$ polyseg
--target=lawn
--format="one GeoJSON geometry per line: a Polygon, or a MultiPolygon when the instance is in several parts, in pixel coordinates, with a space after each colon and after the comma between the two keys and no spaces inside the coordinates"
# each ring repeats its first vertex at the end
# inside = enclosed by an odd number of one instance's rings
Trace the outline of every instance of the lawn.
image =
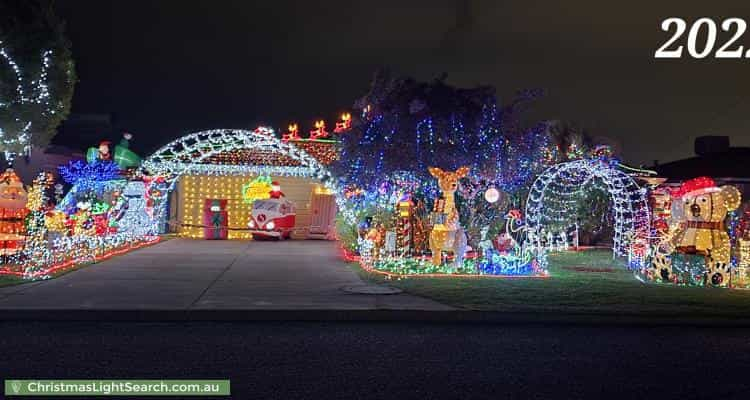
{"type": "Polygon", "coordinates": [[[8,286],[28,282],[28,281],[16,276],[8,275],[0,275],[0,287],[8,286]]]}
{"type": "Polygon", "coordinates": [[[485,277],[453,278],[449,277],[389,279],[379,274],[367,272],[356,266],[357,270],[364,279],[378,283],[386,283],[412,294],[425,297],[460,308],[472,310],[525,312],[555,312],[578,313],[720,317],[750,317],[750,291],[695,287],[686,287],[662,284],[645,284],[637,280],[621,261],[613,260],[610,251],[600,250],[557,253],[550,255],[550,279],[504,279],[485,277]]]}

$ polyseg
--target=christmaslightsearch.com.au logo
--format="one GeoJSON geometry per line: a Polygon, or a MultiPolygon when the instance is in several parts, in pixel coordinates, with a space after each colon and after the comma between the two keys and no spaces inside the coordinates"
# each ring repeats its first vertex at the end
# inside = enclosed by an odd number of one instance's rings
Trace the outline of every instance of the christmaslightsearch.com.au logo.
{"type": "Polygon", "coordinates": [[[16,380],[12,380],[5,380],[5,396],[124,396],[145,395],[168,396],[230,396],[230,380],[224,380],[16,380]]]}

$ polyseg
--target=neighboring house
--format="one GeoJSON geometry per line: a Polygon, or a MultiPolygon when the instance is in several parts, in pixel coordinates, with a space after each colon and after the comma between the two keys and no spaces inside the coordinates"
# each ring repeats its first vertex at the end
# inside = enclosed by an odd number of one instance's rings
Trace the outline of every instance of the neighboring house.
{"type": "Polygon", "coordinates": [[[76,113],[69,116],[58,129],[58,133],[52,140],[52,144],[66,144],[75,143],[81,145],[90,146],[102,140],[115,140],[119,139],[120,131],[116,124],[116,119],[113,113],[94,113],[86,114],[76,113]]]}
{"type": "Polygon", "coordinates": [[[713,178],[719,185],[728,184],[737,185],[747,200],[750,195],[750,147],[731,147],[728,136],[702,136],[695,139],[695,150],[696,156],[663,164],[654,165],[652,169],[656,170],[660,176],[666,178],[668,184],[681,182],[695,177],[706,176],[713,178]]]}
{"type": "Polygon", "coordinates": [[[750,147],[731,147],[728,136],[702,136],[695,139],[695,150],[696,156],[659,165],[655,165],[651,168],[656,170],[661,178],[667,178],[665,185],[675,187],[686,180],[698,177],[705,176],[712,178],[718,186],[727,185],[734,185],[742,192],[742,205],[739,210],[743,212],[750,209],[750,147]]]}

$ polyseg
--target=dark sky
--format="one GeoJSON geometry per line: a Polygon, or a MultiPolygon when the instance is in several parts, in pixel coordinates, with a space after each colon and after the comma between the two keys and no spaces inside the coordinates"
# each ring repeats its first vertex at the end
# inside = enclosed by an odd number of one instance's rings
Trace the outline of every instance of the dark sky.
{"type": "MultiPolygon", "coordinates": [[[[135,134],[134,146],[145,153],[185,133],[212,128],[249,128],[261,123],[279,127],[296,120],[307,129],[313,119],[323,117],[331,121],[367,90],[372,74],[380,66],[390,66],[394,72],[426,80],[446,72],[451,85],[494,84],[501,100],[507,101],[517,89],[545,87],[550,93],[534,107],[533,118],[575,120],[593,134],[612,137],[621,143],[626,160],[634,164],[671,160],[692,155],[693,137],[707,133],[729,135],[734,145],[750,146],[750,59],[738,60],[654,60],[653,53],[670,35],[659,29],[664,17],[677,16],[690,20],[707,15],[718,21],[730,16],[750,20],[750,1],[693,1],[491,1],[405,0],[353,1],[141,0],[113,1],[58,0],[59,15],[66,19],[80,81],[75,92],[74,113],[116,112],[119,126],[135,134]]],[[[746,33],[738,42],[750,47],[750,33],[746,33]]],[[[727,33],[720,33],[718,44],[728,39],[727,33]]]]}

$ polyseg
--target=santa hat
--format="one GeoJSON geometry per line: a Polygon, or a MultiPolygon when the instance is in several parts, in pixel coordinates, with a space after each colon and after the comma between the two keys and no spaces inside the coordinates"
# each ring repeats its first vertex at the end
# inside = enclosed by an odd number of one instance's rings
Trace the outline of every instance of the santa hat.
{"type": "Polygon", "coordinates": [[[672,192],[672,198],[680,198],[686,195],[691,194],[697,194],[697,192],[704,192],[708,189],[712,189],[716,188],[715,182],[712,178],[703,176],[705,177],[700,177],[694,178],[684,182],[679,188],[672,192]]]}

